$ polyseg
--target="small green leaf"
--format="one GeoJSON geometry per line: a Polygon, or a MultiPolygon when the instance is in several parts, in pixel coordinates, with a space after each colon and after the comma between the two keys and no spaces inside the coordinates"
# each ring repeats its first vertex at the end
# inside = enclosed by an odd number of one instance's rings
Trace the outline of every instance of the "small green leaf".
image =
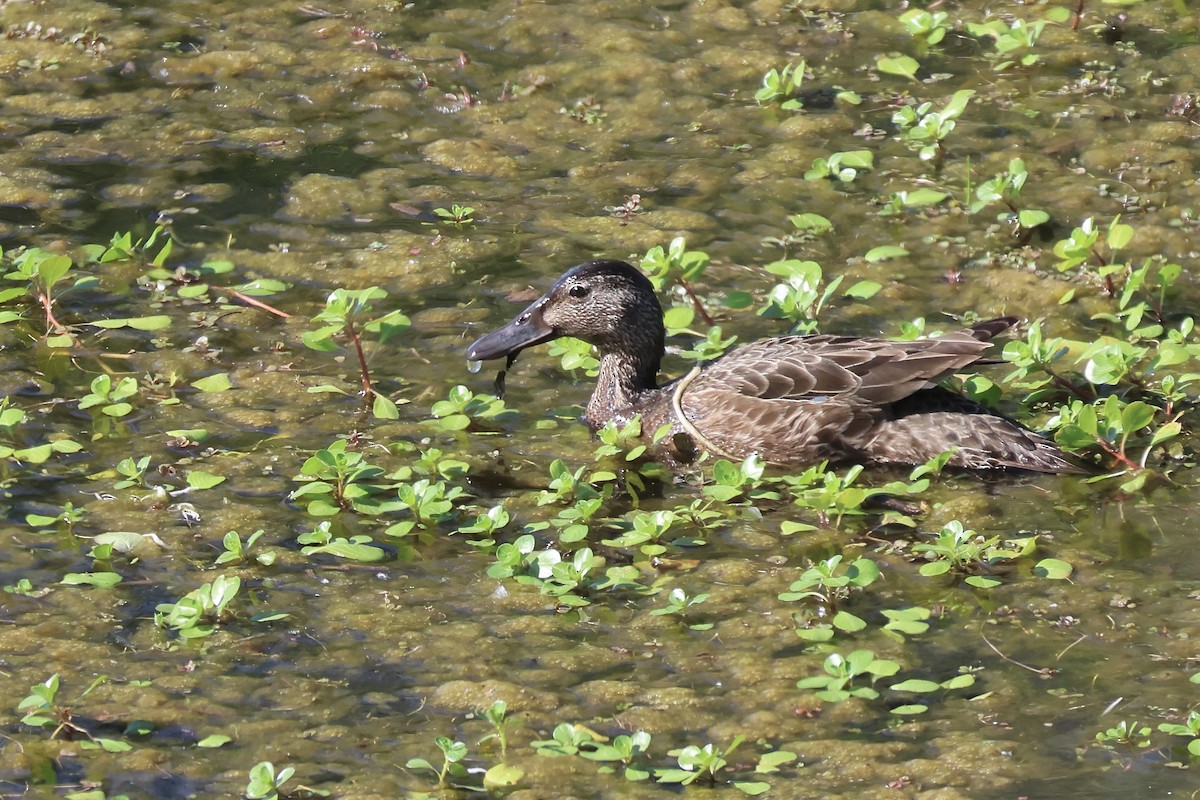
{"type": "Polygon", "coordinates": [[[901,691],[919,693],[925,693],[937,691],[941,688],[939,684],[932,681],[921,679],[910,679],[894,685],[890,687],[893,691],[901,691]]]}
{"type": "Polygon", "coordinates": [[[873,167],[873,162],[874,154],[871,150],[864,150],[845,151],[837,154],[840,158],[840,164],[858,169],[869,169],[873,167]]]}
{"type": "Polygon", "coordinates": [[[1182,430],[1181,423],[1174,421],[1163,425],[1156,430],[1150,441],[1150,446],[1152,447],[1176,436],[1180,434],[1182,430]]]}
{"type": "Polygon", "coordinates": [[[483,786],[489,790],[514,786],[524,777],[524,770],[516,766],[501,763],[493,766],[487,770],[483,777],[483,786]]]}
{"type": "Polygon", "coordinates": [[[664,323],[668,330],[679,330],[687,328],[693,322],[695,314],[694,308],[690,306],[673,306],[664,311],[664,323]]]}
{"type": "Polygon", "coordinates": [[[829,626],[820,626],[811,628],[797,629],[796,633],[798,637],[805,641],[816,642],[827,642],[832,640],[835,634],[834,630],[829,626]]]}
{"type": "Polygon", "coordinates": [[[878,263],[883,261],[908,255],[910,253],[904,247],[896,245],[881,245],[870,250],[865,254],[864,259],[869,263],[878,263]]]}
{"type": "Polygon", "coordinates": [[[191,385],[199,391],[209,393],[223,392],[232,388],[232,383],[227,373],[217,373],[195,381],[191,385]]]}
{"type": "Polygon", "coordinates": [[[110,531],[95,536],[93,540],[97,545],[109,545],[115,551],[119,553],[130,553],[146,545],[153,540],[139,533],[127,531],[110,531]]]}
{"type": "Polygon", "coordinates": [[[337,350],[339,346],[332,338],[333,335],[341,330],[341,326],[329,326],[315,331],[308,331],[301,334],[301,340],[304,345],[309,348],[319,352],[332,352],[337,350]]]}
{"type": "Polygon", "coordinates": [[[785,764],[795,761],[797,757],[796,753],[783,750],[764,753],[761,757],[758,764],[755,769],[755,773],[766,774],[777,772],[779,767],[785,764]]]}
{"type": "Polygon", "coordinates": [[[233,740],[228,736],[220,734],[212,734],[202,739],[196,743],[196,747],[207,748],[215,748],[220,747],[233,740]]]}
{"type": "Polygon", "coordinates": [[[186,479],[188,485],[196,489],[207,489],[212,488],[224,482],[226,477],[198,470],[189,472],[186,479]]]}
{"type": "Polygon", "coordinates": [[[65,585],[88,585],[100,588],[110,588],[121,582],[122,578],[119,574],[113,573],[67,573],[60,582],[65,585]]]}
{"type": "Polygon", "coordinates": [[[807,232],[818,233],[822,233],[831,230],[833,226],[831,222],[825,217],[819,214],[809,212],[796,215],[789,216],[789,220],[798,230],[807,232]]]}
{"type": "Polygon", "coordinates": [[[344,390],[345,389],[328,384],[322,384],[322,385],[307,387],[306,392],[313,394],[322,394],[324,393],[339,394],[346,396],[351,396],[351,393],[344,390]]]}
{"type": "Polygon", "coordinates": [[[93,741],[80,742],[80,747],[85,750],[92,749],[103,749],[104,751],[113,753],[130,751],[134,748],[129,743],[109,738],[98,737],[93,741]]]}
{"type": "Polygon", "coordinates": [[[1018,222],[1021,227],[1025,229],[1030,229],[1035,228],[1049,221],[1050,217],[1048,213],[1044,211],[1033,209],[1026,209],[1018,212],[1018,222]]]}
{"type": "Polygon", "coordinates": [[[86,324],[103,329],[111,329],[130,328],[145,331],[161,330],[170,326],[171,318],[165,315],[155,315],[150,316],[131,318],[121,318],[105,320],[98,320],[86,324]]]}
{"type": "Polygon", "coordinates": [[[915,715],[924,713],[928,710],[928,706],[921,704],[910,704],[896,707],[891,710],[891,713],[897,715],[915,715]]]}
{"type": "Polygon", "coordinates": [[[1121,417],[1122,426],[1125,433],[1131,433],[1147,426],[1152,422],[1155,414],[1155,409],[1147,403],[1140,401],[1135,401],[1130,403],[1122,410],[1121,417]]]}
{"type": "Polygon", "coordinates": [[[186,438],[192,441],[199,442],[205,441],[209,436],[207,429],[198,428],[196,429],[177,429],[166,431],[166,435],[175,438],[186,438]]]}
{"type": "Polygon", "coordinates": [[[920,64],[913,58],[904,55],[893,57],[881,57],[877,59],[876,66],[879,71],[888,74],[904,77],[915,80],[915,74],[920,68],[920,64]]]}
{"type": "Polygon", "coordinates": [[[903,203],[905,207],[912,208],[919,208],[938,204],[950,196],[947,193],[928,188],[920,188],[903,193],[903,203]]]}
{"type": "Polygon", "coordinates": [[[1114,222],[1109,229],[1106,241],[1109,247],[1114,250],[1124,249],[1131,241],[1134,234],[1134,230],[1132,226],[1121,223],[1117,223],[1114,219],[1114,222]]]}
{"type": "Polygon", "coordinates": [[[846,632],[855,632],[860,631],[866,628],[866,622],[855,615],[840,609],[834,616],[832,620],[832,624],[839,629],[846,632]]]}
{"type": "Polygon", "coordinates": [[[116,418],[122,417],[130,413],[134,407],[131,404],[122,402],[106,405],[100,410],[104,415],[116,418]]]}
{"type": "Polygon", "coordinates": [[[336,539],[326,545],[314,546],[302,548],[302,552],[307,555],[323,553],[360,562],[374,562],[379,561],[386,557],[386,552],[381,548],[365,544],[353,543],[345,539],[336,539]]]}
{"type": "Polygon", "coordinates": [[[1058,559],[1051,558],[1041,559],[1034,568],[1034,574],[1040,577],[1058,580],[1067,579],[1073,571],[1073,567],[1068,563],[1058,559]]]}
{"type": "Polygon", "coordinates": [[[874,281],[866,280],[860,280],[846,290],[845,296],[855,299],[862,300],[870,299],[882,289],[882,285],[874,281]]]}
{"type": "Polygon", "coordinates": [[[397,406],[393,401],[380,393],[376,392],[374,396],[372,411],[374,417],[378,419],[395,420],[399,418],[399,414],[397,406]]]}
{"type": "Polygon", "coordinates": [[[968,687],[974,685],[975,681],[974,675],[968,673],[959,675],[946,681],[942,682],[941,686],[945,689],[959,689],[968,687]]]}

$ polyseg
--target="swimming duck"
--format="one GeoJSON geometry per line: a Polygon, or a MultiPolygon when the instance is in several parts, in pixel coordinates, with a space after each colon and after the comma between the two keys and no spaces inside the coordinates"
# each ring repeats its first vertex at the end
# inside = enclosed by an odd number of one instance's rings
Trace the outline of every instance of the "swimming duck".
{"type": "Polygon", "coordinates": [[[594,431],[611,420],[621,425],[639,414],[646,438],[669,426],[668,434],[657,436],[656,457],[676,469],[695,461],[701,453],[740,461],[754,452],[768,463],[799,468],[821,462],[918,464],[951,449],[950,465],[975,469],[1013,468],[1050,473],[1080,472],[1051,441],[957,393],[936,385],[936,381],[980,360],[991,338],[1015,325],[1017,319],[1004,316],[935,338],[907,341],[828,335],[792,335],[745,344],[665,385],[657,384],[665,339],[662,310],[651,282],[629,263],[599,259],[574,266],[511,322],[473,342],[466,355],[471,362],[514,357],[523,349],[564,336],[577,337],[599,348],[599,376],[582,420],[594,431]]]}

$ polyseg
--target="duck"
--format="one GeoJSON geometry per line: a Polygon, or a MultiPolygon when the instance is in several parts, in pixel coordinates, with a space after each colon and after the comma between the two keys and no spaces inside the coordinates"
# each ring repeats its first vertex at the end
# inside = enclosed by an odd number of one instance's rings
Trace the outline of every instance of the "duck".
{"type": "Polygon", "coordinates": [[[703,456],[741,461],[753,454],[770,465],[793,468],[820,464],[921,464],[949,450],[949,465],[974,470],[1011,469],[1045,473],[1083,472],[1048,438],[938,383],[942,379],[982,361],[991,339],[1016,325],[1015,317],[999,317],[939,336],[911,341],[827,334],[787,335],[742,345],[672,381],[658,383],[666,336],[662,309],[652,283],[642,272],[622,260],[589,260],[566,271],[545,293],[505,325],[479,338],[466,351],[471,363],[508,357],[510,365],[520,351],[562,337],[576,337],[596,347],[600,355],[596,385],[581,419],[594,432],[610,422],[622,425],[640,416],[642,433],[657,460],[679,471],[697,463],[703,456]]]}

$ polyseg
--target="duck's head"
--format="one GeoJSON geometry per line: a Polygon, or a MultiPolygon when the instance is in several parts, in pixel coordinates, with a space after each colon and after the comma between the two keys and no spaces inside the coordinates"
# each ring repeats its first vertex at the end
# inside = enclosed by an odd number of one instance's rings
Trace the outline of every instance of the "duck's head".
{"type": "Polygon", "coordinates": [[[578,338],[598,347],[601,352],[645,358],[652,354],[655,372],[663,349],[664,333],[661,308],[651,283],[642,273],[627,263],[613,260],[599,260],[580,263],[560,277],[547,292],[506,325],[478,339],[467,351],[467,360],[480,361],[514,356],[525,348],[565,336],[578,338]]]}

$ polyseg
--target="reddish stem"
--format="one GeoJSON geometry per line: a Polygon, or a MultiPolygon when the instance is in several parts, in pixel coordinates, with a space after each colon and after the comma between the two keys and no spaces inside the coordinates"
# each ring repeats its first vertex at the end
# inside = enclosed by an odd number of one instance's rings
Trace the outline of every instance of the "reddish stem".
{"type": "Polygon", "coordinates": [[[684,290],[692,302],[701,318],[707,326],[711,327],[715,324],[714,321],[704,308],[700,300],[688,282],[681,275],[678,279],[679,284],[684,290]]]}
{"type": "Polygon", "coordinates": [[[290,318],[290,314],[253,298],[235,290],[223,287],[212,287],[248,305],[259,309],[284,319],[290,318]]]}
{"type": "Polygon", "coordinates": [[[67,330],[55,317],[52,310],[52,302],[48,293],[40,293],[38,298],[43,308],[46,320],[47,330],[48,334],[52,332],[56,334],[66,333],[67,330]]]}
{"type": "Polygon", "coordinates": [[[354,327],[352,320],[348,319],[346,325],[346,330],[355,348],[360,367],[360,376],[364,398],[364,402],[369,404],[373,401],[375,393],[371,382],[369,370],[360,337],[354,327]]]}
{"type": "MultiPolygon", "coordinates": [[[[1105,292],[1111,297],[1115,297],[1116,293],[1111,274],[1104,276],[1105,292]]],[[[1110,266],[1102,256],[1094,247],[1091,251],[1101,267],[1110,266]]]]}
{"type": "Polygon", "coordinates": [[[1100,437],[1096,437],[1097,441],[1103,450],[1112,457],[1119,463],[1135,471],[1139,471],[1145,468],[1129,459],[1123,452],[1116,449],[1109,443],[1100,437]]]}

